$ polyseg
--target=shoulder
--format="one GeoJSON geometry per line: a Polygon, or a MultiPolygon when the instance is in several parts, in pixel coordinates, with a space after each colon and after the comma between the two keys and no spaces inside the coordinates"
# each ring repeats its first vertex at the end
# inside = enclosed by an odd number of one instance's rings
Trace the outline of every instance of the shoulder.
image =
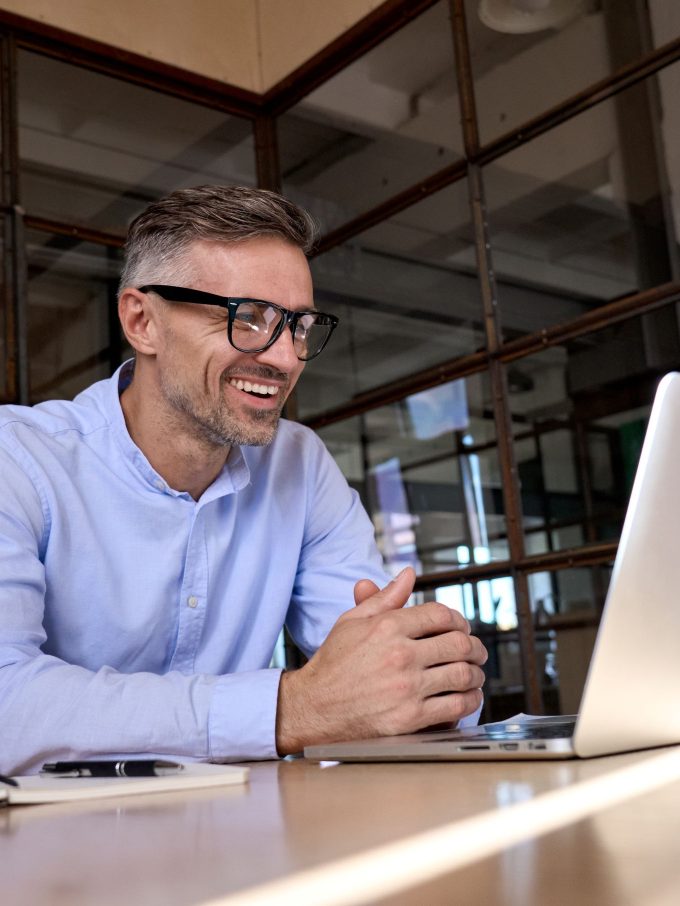
{"type": "Polygon", "coordinates": [[[281,418],[274,443],[279,442],[282,446],[295,448],[316,453],[322,452],[330,456],[323,442],[313,430],[302,424],[281,418]]]}
{"type": "Polygon", "coordinates": [[[312,429],[298,423],[281,419],[274,439],[271,444],[263,447],[241,447],[242,451],[253,478],[273,480],[279,486],[284,482],[304,476],[304,486],[309,490],[323,486],[341,487],[346,485],[346,481],[334,459],[323,442],[312,429]]]}
{"type": "Polygon", "coordinates": [[[45,440],[66,435],[84,436],[105,427],[110,421],[105,407],[106,388],[110,381],[102,381],[92,386],[72,400],[52,400],[31,406],[9,405],[0,406],[0,445],[5,446],[22,445],[41,438],[45,440]]]}

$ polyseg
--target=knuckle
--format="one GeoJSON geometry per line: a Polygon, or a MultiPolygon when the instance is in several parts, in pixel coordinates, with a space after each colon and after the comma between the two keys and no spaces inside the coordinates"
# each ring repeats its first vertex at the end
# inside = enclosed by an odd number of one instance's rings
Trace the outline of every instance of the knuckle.
{"type": "Polygon", "coordinates": [[[408,646],[403,643],[398,643],[391,646],[388,655],[388,662],[390,667],[400,672],[405,671],[413,663],[413,656],[408,646]]]}
{"type": "Polygon", "coordinates": [[[432,640],[436,662],[443,665],[448,663],[452,660],[451,653],[451,647],[450,640],[448,635],[441,635],[432,640]]]}
{"type": "Polygon", "coordinates": [[[433,605],[433,613],[437,622],[443,626],[448,627],[450,626],[452,617],[452,610],[444,604],[436,601],[433,605]]]}
{"type": "Polygon", "coordinates": [[[426,605],[421,605],[423,615],[426,619],[428,625],[427,628],[432,631],[437,632],[448,631],[451,627],[451,617],[452,611],[445,604],[438,602],[432,602],[426,605]]]}
{"type": "Polygon", "coordinates": [[[473,653],[474,645],[473,637],[459,631],[456,636],[456,644],[459,655],[463,657],[466,661],[473,653]]]}
{"type": "Polygon", "coordinates": [[[449,609],[450,622],[453,622],[453,629],[464,632],[465,634],[469,634],[470,630],[470,625],[465,617],[458,611],[453,608],[449,609]]]}
{"type": "Polygon", "coordinates": [[[474,676],[472,666],[466,662],[461,662],[456,665],[457,668],[456,672],[457,676],[456,679],[459,686],[464,689],[470,688],[473,684],[473,678],[474,676]]]}
{"type": "Polygon", "coordinates": [[[372,625],[372,632],[382,640],[386,640],[392,637],[394,633],[394,622],[391,618],[391,614],[387,613],[388,614],[382,614],[376,617],[372,625]]]}

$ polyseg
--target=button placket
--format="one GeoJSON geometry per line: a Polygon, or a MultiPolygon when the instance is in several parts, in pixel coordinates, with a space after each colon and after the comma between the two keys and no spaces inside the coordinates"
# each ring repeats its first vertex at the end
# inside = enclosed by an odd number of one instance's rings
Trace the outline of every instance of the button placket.
{"type": "Polygon", "coordinates": [[[179,620],[177,642],[171,664],[171,668],[186,673],[192,672],[198,645],[201,635],[205,618],[205,603],[207,591],[207,554],[205,542],[205,520],[201,509],[195,508],[193,519],[188,538],[180,596],[179,620]]]}

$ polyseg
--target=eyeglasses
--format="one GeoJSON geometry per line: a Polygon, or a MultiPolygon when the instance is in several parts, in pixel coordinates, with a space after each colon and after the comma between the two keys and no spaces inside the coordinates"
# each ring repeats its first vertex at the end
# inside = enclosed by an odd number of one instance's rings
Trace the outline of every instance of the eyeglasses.
{"type": "Polygon", "coordinates": [[[319,355],[326,345],[333,331],[339,322],[337,317],[313,310],[301,311],[292,311],[270,302],[254,299],[222,296],[189,288],[155,284],[138,287],[144,293],[154,292],[166,301],[219,306],[228,310],[227,336],[230,344],[240,352],[251,353],[262,352],[274,344],[286,327],[290,326],[295,353],[300,361],[308,361],[319,355]]]}

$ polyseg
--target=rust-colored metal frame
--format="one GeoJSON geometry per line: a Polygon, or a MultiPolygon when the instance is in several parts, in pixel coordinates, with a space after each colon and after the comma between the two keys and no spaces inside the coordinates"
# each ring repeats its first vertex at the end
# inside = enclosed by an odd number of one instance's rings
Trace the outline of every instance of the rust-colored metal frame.
{"type": "Polygon", "coordinates": [[[3,258],[2,265],[2,300],[4,316],[5,372],[5,394],[8,399],[23,403],[28,403],[28,367],[26,349],[25,297],[23,256],[24,252],[23,231],[23,212],[19,205],[18,135],[16,77],[16,45],[12,35],[0,35],[0,115],[2,167],[2,179],[1,186],[3,258]]]}
{"type": "Polygon", "coordinates": [[[483,317],[494,418],[496,431],[510,562],[510,574],[513,579],[525,697],[530,713],[542,713],[542,698],[537,669],[533,621],[526,573],[515,566],[525,558],[523,524],[519,483],[512,436],[512,422],[506,373],[503,365],[495,355],[502,341],[498,310],[498,297],[493,267],[482,171],[475,161],[479,153],[479,133],[463,0],[450,0],[450,6],[465,155],[468,162],[468,183],[471,214],[475,237],[475,247],[483,310],[483,317]]]}
{"type": "MultiPolygon", "coordinates": [[[[483,372],[489,373],[496,425],[510,556],[508,560],[419,576],[416,588],[426,591],[438,585],[472,582],[511,575],[515,585],[527,706],[538,712],[541,707],[526,576],[533,572],[611,564],[617,548],[612,542],[530,556],[525,553],[518,480],[511,431],[506,372],[507,364],[569,340],[680,301],[680,282],[670,282],[605,304],[573,320],[504,342],[501,336],[484,197],[483,168],[498,158],[679,60],[680,37],[656,49],[485,145],[479,139],[463,0],[448,0],[464,133],[465,159],[442,169],[321,237],[314,252],[321,255],[446,187],[467,178],[480,279],[484,348],[358,395],[349,402],[306,421],[317,429],[390,403],[439,383],[483,372]]],[[[439,1],[435,0],[388,0],[343,35],[261,96],[0,10],[0,97],[2,104],[2,207],[4,227],[3,294],[6,359],[6,398],[28,401],[23,245],[22,230],[24,226],[118,249],[124,237],[93,230],[85,226],[48,220],[21,211],[19,195],[16,99],[16,48],[28,49],[253,121],[257,179],[261,186],[278,190],[281,184],[276,127],[276,119],[324,82],[439,1]]]]}

